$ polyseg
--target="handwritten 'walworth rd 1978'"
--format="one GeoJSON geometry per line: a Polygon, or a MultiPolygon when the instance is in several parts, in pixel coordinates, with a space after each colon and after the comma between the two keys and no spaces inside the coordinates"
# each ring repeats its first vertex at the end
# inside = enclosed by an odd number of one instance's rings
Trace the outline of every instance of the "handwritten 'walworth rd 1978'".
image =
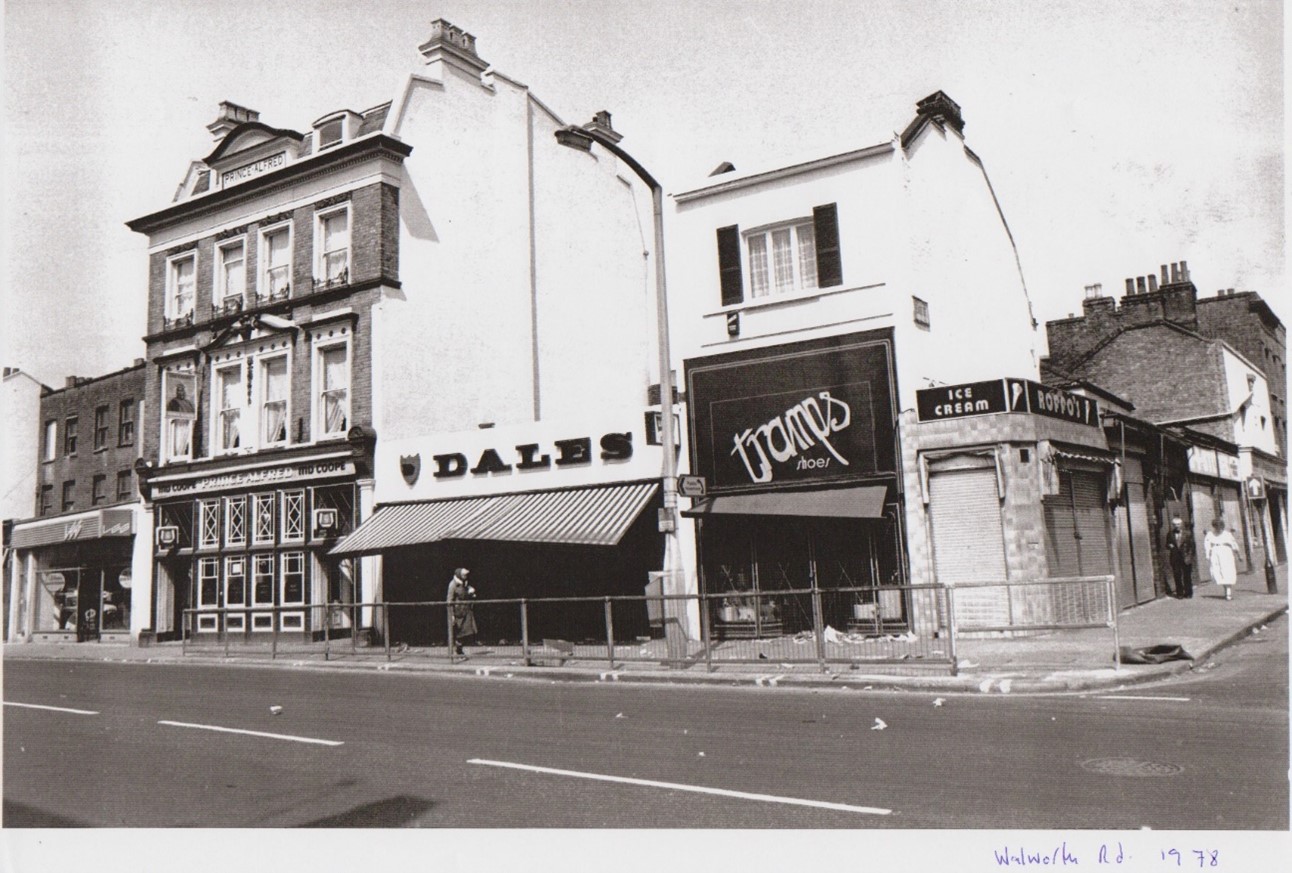
{"type": "MultiPolygon", "coordinates": [[[[1133,858],[1121,842],[1100,844],[1092,856],[1079,856],[1076,851],[1066,840],[1057,845],[1044,847],[1006,846],[992,850],[996,864],[1000,867],[1025,866],[1078,866],[1084,861],[1093,860],[1093,866],[1121,866],[1129,863],[1133,858]]],[[[1137,856],[1135,869],[1161,869],[1174,867],[1202,869],[1221,868],[1220,853],[1217,849],[1180,848],[1170,847],[1150,852],[1147,857],[1137,856]]]]}

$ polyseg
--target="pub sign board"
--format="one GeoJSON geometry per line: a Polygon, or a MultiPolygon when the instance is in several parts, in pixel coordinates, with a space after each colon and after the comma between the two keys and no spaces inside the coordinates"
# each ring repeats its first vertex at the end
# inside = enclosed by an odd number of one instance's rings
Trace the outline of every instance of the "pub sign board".
{"type": "Polygon", "coordinates": [[[816,482],[858,480],[895,472],[894,426],[896,414],[891,345],[887,332],[873,332],[693,360],[687,363],[688,395],[692,403],[692,468],[707,479],[710,492],[777,489],[816,482]]]}

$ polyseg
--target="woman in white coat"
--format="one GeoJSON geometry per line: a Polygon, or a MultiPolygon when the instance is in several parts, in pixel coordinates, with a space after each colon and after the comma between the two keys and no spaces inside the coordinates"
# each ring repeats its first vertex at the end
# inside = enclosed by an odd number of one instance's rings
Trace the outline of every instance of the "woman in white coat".
{"type": "Polygon", "coordinates": [[[1204,539],[1204,546],[1213,581],[1224,588],[1226,600],[1232,600],[1233,587],[1236,583],[1238,545],[1232,533],[1227,530],[1223,518],[1217,517],[1213,521],[1204,539]]]}

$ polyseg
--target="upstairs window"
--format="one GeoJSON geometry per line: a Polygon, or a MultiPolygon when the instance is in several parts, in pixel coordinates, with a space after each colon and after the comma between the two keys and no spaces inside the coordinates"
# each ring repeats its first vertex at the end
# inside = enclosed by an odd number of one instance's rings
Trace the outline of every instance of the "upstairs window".
{"type": "Polygon", "coordinates": [[[78,447],[78,434],[79,420],[77,416],[72,416],[65,419],[64,442],[64,454],[68,456],[76,456],[78,447]]]}
{"type": "Polygon", "coordinates": [[[350,246],[349,211],[347,205],[337,209],[319,214],[317,218],[316,241],[315,249],[318,254],[318,261],[315,266],[315,278],[329,285],[344,284],[349,281],[350,246]]]}
{"type": "Polygon", "coordinates": [[[342,141],[343,133],[343,119],[339,118],[320,125],[317,129],[318,145],[319,151],[338,144],[342,141]]]}
{"type": "Polygon", "coordinates": [[[195,377],[191,374],[166,372],[163,379],[163,390],[165,399],[163,407],[163,449],[166,462],[192,459],[192,434],[196,414],[194,401],[195,393],[195,377]]]}
{"type": "Polygon", "coordinates": [[[197,258],[196,251],[172,258],[168,261],[167,282],[166,317],[173,322],[192,319],[195,299],[195,282],[197,258]]]}
{"type": "Polygon", "coordinates": [[[135,436],[135,423],[136,405],[132,398],[121,401],[119,405],[118,440],[118,446],[128,446],[133,445],[135,436]]]}
{"type": "Polygon", "coordinates": [[[341,436],[348,432],[350,415],[349,400],[349,384],[350,376],[347,344],[319,349],[316,384],[319,388],[317,406],[318,433],[320,437],[341,436]]]}
{"type": "Polygon", "coordinates": [[[241,239],[221,245],[218,252],[218,263],[216,279],[216,305],[226,312],[241,310],[243,303],[246,286],[245,275],[245,242],[241,239]]]}
{"type": "Polygon", "coordinates": [[[96,407],[94,415],[94,450],[96,451],[107,448],[109,430],[108,419],[109,407],[106,405],[96,407]]]}
{"type": "Polygon", "coordinates": [[[749,299],[756,299],[842,285],[837,209],[835,203],[813,207],[811,218],[796,219],[758,228],[742,233],[738,225],[716,229],[722,306],[738,305],[746,299],[746,285],[749,299]]]}
{"type": "Polygon", "coordinates": [[[63,482],[62,487],[62,495],[61,512],[67,512],[75,509],[75,490],[76,484],[75,480],[68,480],[63,482]]]}
{"type": "Polygon", "coordinates": [[[57,455],[57,427],[56,420],[52,420],[45,421],[43,451],[42,457],[44,461],[52,461],[56,459],[57,455]]]}
{"type": "Polygon", "coordinates": [[[291,235],[290,226],[283,225],[263,232],[261,239],[261,259],[262,265],[259,286],[259,293],[262,298],[277,299],[289,297],[292,265],[291,252],[291,235]]]}
{"type": "Polygon", "coordinates": [[[44,516],[51,514],[53,510],[52,508],[53,486],[52,484],[41,485],[40,494],[40,502],[39,515],[44,516]]]}
{"type": "Polygon", "coordinates": [[[132,497],[133,491],[132,472],[128,469],[117,471],[116,480],[116,492],[117,500],[122,501],[128,500],[132,497]]]}
{"type": "Polygon", "coordinates": [[[95,474],[92,479],[92,505],[96,506],[106,502],[106,474],[95,474]]]}
{"type": "Polygon", "coordinates": [[[223,453],[234,452],[242,447],[242,412],[244,404],[243,366],[239,363],[216,370],[214,397],[217,409],[215,422],[216,430],[215,441],[216,451],[223,453]]]}
{"type": "Polygon", "coordinates": [[[261,424],[261,444],[267,446],[286,444],[288,438],[288,360],[285,355],[262,360],[260,364],[260,386],[262,395],[261,424]]]}

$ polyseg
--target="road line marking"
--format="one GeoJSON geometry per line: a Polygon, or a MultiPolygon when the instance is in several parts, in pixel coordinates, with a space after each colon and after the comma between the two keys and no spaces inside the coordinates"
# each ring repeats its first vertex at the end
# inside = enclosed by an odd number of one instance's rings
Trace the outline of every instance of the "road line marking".
{"type": "Polygon", "coordinates": [[[217,726],[164,720],[159,720],[157,724],[254,736],[330,746],[337,746],[344,745],[343,741],[335,741],[304,737],[217,726]]]}
{"type": "Polygon", "coordinates": [[[25,708],[63,712],[84,715],[96,715],[101,714],[97,711],[92,711],[63,707],[3,701],[3,705],[25,708]]]}
{"type": "Polygon", "coordinates": [[[706,794],[766,802],[879,815],[890,815],[892,810],[883,808],[859,806],[832,802],[812,800],[660,781],[567,770],[484,759],[469,759],[467,763],[593,780],[706,794]]]}
{"type": "Polygon", "coordinates": [[[1192,699],[1188,697],[1166,696],[1146,696],[1124,695],[1098,695],[1093,699],[1114,700],[1132,700],[1155,701],[1166,701],[1187,702],[1192,699]]]}

